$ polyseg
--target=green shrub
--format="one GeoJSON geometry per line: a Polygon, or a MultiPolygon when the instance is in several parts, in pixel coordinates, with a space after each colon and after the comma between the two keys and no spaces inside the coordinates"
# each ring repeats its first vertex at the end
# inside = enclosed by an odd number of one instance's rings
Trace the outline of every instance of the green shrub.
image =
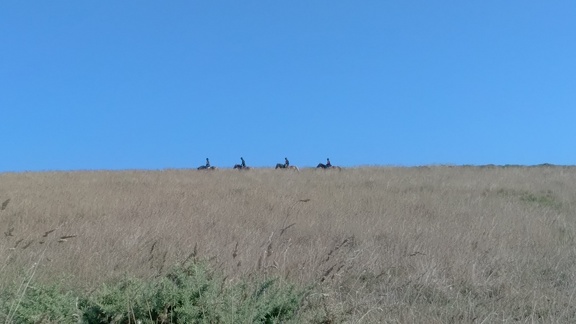
{"type": "MultiPolygon", "coordinates": [[[[112,285],[104,285],[88,296],[76,297],[72,294],[63,292],[55,286],[28,289],[22,297],[17,310],[12,318],[12,322],[21,323],[56,322],[63,323],[242,323],[270,323],[283,322],[295,319],[306,294],[306,290],[298,290],[293,285],[285,283],[278,279],[254,280],[250,279],[240,280],[235,284],[231,284],[223,277],[219,276],[204,263],[193,262],[175,267],[166,275],[148,280],[125,278],[112,285]]],[[[17,296],[5,294],[2,304],[6,314],[10,313],[10,300],[15,302],[17,296]]]]}
{"type": "Polygon", "coordinates": [[[0,321],[7,323],[78,323],[82,312],[76,307],[77,299],[72,293],[63,291],[56,285],[34,287],[30,285],[25,291],[18,293],[10,290],[4,291],[0,297],[0,306],[2,311],[0,313],[0,321]]]}

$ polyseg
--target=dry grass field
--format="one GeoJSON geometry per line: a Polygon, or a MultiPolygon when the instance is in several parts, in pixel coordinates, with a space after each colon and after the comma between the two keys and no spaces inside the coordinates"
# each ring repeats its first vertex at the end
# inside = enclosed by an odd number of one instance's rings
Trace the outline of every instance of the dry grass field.
{"type": "Polygon", "coordinates": [[[304,169],[300,172],[267,169],[199,171],[195,170],[0,173],[0,289],[29,280],[31,284],[57,282],[70,289],[89,290],[111,280],[127,275],[145,278],[161,274],[172,265],[190,258],[202,258],[224,273],[230,283],[244,276],[277,276],[301,286],[311,286],[313,291],[306,298],[309,307],[314,307],[315,316],[301,315],[300,322],[413,323],[576,322],[576,167],[465,167],[433,166],[414,168],[360,168],[337,170],[304,169]]]}

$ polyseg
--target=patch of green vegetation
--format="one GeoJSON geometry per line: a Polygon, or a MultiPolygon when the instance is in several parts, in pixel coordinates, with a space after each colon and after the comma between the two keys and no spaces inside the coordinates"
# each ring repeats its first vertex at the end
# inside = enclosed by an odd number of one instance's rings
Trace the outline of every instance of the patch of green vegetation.
{"type": "Polygon", "coordinates": [[[28,286],[23,292],[22,285],[20,291],[8,290],[1,291],[0,300],[0,321],[6,323],[78,323],[82,313],[76,307],[77,298],[72,293],[63,291],[56,285],[48,286],[28,286]]]}
{"type": "Polygon", "coordinates": [[[542,191],[536,194],[527,192],[525,192],[520,196],[520,200],[525,202],[534,203],[539,204],[537,205],[543,206],[557,208],[561,207],[561,204],[554,195],[552,191],[546,190],[547,191],[542,191]]]}
{"type": "Polygon", "coordinates": [[[213,323],[273,323],[295,321],[299,311],[308,292],[275,278],[259,280],[245,279],[232,284],[202,263],[195,262],[175,267],[166,275],[148,280],[125,278],[113,284],[103,286],[87,296],[76,296],[70,292],[64,292],[56,286],[30,287],[25,291],[5,293],[0,296],[0,320],[5,322],[24,323],[213,323]]]}
{"type": "Polygon", "coordinates": [[[535,204],[542,207],[548,207],[556,209],[560,209],[562,207],[562,203],[558,199],[551,190],[545,190],[535,193],[523,190],[506,189],[498,189],[496,193],[500,196],[507,197],[514,197],[519,199],[520,201],[531,204],[535,204]]]}

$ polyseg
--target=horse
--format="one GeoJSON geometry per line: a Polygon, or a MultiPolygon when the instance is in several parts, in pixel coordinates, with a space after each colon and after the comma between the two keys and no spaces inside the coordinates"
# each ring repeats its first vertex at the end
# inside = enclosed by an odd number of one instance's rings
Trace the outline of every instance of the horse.
{"type": "Polygon", "coordinates": [[[319,163],[316,168],[329,169],[336,169],[341,170],[341,168],[337,166],[329,165],[321,163],[319,163]]]}
{"type": "Polygon", "coordinates": [[[242,164],[235,164],[233,168],[233,169],[246,170],[250,170],[251,168],[252,167],[244,166],[240,165],[242,164]]]}
{"type": "Polygon", "coordinates": [[[275,167],[275,169],[289,169],[297,171],[299,171],[299,168],[296,166],[287,166],[285,165],[287,164],[277,163],[275,167]]]}
{"type": "Polygon", "coordinates": [[[198,167],[197,170],[215,170],[218,169],[214,166],[211,166],[209,167],[205,165],[198,167]]]}

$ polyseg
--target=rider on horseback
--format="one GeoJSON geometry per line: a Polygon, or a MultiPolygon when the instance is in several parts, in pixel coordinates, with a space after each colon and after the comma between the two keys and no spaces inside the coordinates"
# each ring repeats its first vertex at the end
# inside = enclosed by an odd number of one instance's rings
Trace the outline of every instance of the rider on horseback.
{"type": "Polygon", "coordinates": [[[239,158],[241,159],[241,164],[242,168],[246,168],[246,164],[243,158],[244,157],[239,158]]]}
{"type": "Polygon", "coordinates": [[[288,159],[286,157],[285,159],[285,165],[284,163],[285,168],[288,168],[290,164],[288,159]]]}
{"type": "Polygon", "coordinates": [[[317,166],[317,168],[328,169],[336,169],[340,170],[341,168],[337,166],[333,166],[331,163],[329,158],[327,158],[327,162],[326,164],[320,163],[317,166]]]}
{"type": "Polygon", "coordinates": [[[205,164],[206,168],[210,168],[211,166],[208,158],[206,158],[206,166],[205,164]]]}

